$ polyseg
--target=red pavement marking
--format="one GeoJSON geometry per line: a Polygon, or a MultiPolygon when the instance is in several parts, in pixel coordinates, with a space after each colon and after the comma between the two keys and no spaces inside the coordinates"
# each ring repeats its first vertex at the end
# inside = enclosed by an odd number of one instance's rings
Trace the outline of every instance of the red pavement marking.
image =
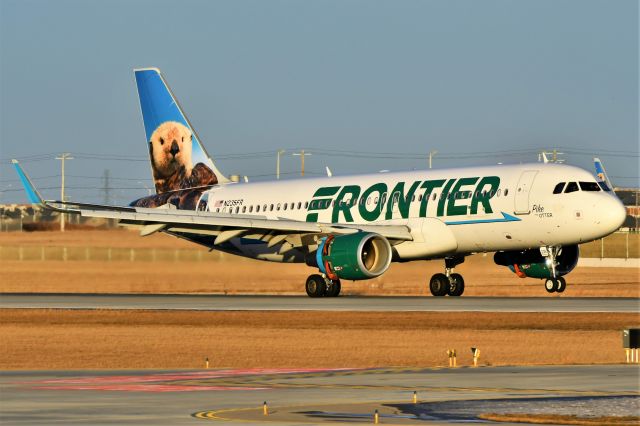
{"type": "Polygon", "coordinates": [[[36,386],[32,389],[47,390],[88,390],[111,391],[123,391],[146,392],[183,392],[206,391],[211,391],[262,390],[267,388],[253,387],[236,387],[214,386],[194,386],[172,385],[140,384],[120,385],[112,385],[87,386],[77,385],[53,386],[36,386]]]}
{"type": "Polygon", "coordinates": [[[95,376],[40,380],[36,381],[23,382],[19,384],[31,385],[33,389],[70,390],[132,391],[151,392],[217,391],[228,390],[257,390],[266,388],[254,387],[201,386],[193,385],[182,385],[164,384],[172,381],[185,380],[212,379],[226,377],[260,375],[272,375],[329,372],[355,370],[346,368],[336,369],[274,369],[255,368],[251,369],[205,370],[193,372],[112,376],[95,376]]]}

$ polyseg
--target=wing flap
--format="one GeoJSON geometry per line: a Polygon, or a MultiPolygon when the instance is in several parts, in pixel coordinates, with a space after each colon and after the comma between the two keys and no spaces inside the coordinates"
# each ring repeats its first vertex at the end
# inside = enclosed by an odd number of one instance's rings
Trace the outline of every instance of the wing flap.
{"type": "Polygon", "coordinates": [[[239,230],[238,235],[248,230],[264,230],[276,234],[348,234],[358,232],[374,232],[392,240],[408,241],[413,239],[407,226],[399,225],[376,225],[315,223],[283,219],[268,219],[264,217],[255,217],[228,215],[206,212],[165,209],[159,209],[137,208],[133,211],[115,211],[103,209],[79,209],[81,216],[120,220],[123,225],[143,226],[143,231],[162,230],[175,230],[175,228],[189,228],[194,234],[200,229],[210,236],[216,230],[218,235],[233,230],[239,230]]]}

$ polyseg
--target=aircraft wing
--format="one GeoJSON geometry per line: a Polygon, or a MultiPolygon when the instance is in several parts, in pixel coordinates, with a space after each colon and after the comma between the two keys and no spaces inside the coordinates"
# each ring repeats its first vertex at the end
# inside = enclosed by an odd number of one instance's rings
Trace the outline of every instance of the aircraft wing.
{"type": "Polygon", "coordinates": [[[367,232],[374,232],[391,240],[403,241],[412,239],[408,227],[399,225],[379,225],[315,223],[285,219],[270,219],[265,217],[196,211],[159,208],[144,208],[136,207],[134,211],[118,211],[102,209],[93,209],[79,208],[79,214],[87,217],[113,219],[119,220],[122,225],[140,227],[142,235],[147,235],[159,231],[212,235],[216,236],[214,245],[220,244],[232,238],[250,234],[262,234],[265,240],[272,242],[274,238],[279,242],[284,240],[290,234],[348,234],[360,231],[367,232]]]}
{"type": "Polygon", "coordinates": [[[118,220],[121,225],[140,228],[141,235],[147,235],[160,231],[174,233],[208,235],[215,236],[214,245],[222,244],[232,238],[246,236],[267,241],[270,246],[286,240],[303,246],[302,236],[318,234],[348,234],[358,232],[374,232],[394,242],[412,240],[409,227],[401,225],[383,225],[315,223],[285,219],[275,219],[252,215],[243,215],[163,208],[122,207],[70,202],[47,201],[43,199],[17,161],[13,159],[13,163],[25,189],[30,202],[41,205],[45,208],[71,214],[77,214],[86,217],[111,219],[118,220]]]}

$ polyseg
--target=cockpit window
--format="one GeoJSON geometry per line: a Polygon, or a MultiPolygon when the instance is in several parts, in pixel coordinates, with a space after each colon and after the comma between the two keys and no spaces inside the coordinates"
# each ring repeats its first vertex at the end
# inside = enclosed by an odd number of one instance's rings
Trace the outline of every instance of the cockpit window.
{"type": "Polygon", "coordinates": [[[562,189],[563,190],[566,183],[565,182],[561,182],[556,185],[553,191],[553,194],[557,194],[562,193],[562,189]]]}
{"type": "Polygon", "coordinates": [[[595,182],[583,182],[582,180],[579,184],[582,191],[589,191],[596,192],[600,191],[600,189],[599,185],[595,182]]]}
{"type": "Polygon", "coordinates": [[[598,184],[602,189],[604,191],[611,191],[611,190],[605,182],[601,181],[599,181],[598,184]]]}
{"type": "Polygon", "coordinates": [[[575,182],[569,182],[566,187],[564,192],[567,193],[569,193],[579,191],[579,188],[577,183],[575,182]]]}

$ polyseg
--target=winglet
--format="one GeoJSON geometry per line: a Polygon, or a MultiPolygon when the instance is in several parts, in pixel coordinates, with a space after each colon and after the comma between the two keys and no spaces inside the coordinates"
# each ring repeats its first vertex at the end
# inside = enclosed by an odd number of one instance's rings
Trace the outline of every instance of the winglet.
{"type": "Polygon", "coordinates": [[[42,197],[33,184],[16,159],[12,159],[11,161],[14,166],[22,184],[26,192],[27,197],[30,203],[35,204],[39,204],[43,205],[45,204],[42,197]]]}

